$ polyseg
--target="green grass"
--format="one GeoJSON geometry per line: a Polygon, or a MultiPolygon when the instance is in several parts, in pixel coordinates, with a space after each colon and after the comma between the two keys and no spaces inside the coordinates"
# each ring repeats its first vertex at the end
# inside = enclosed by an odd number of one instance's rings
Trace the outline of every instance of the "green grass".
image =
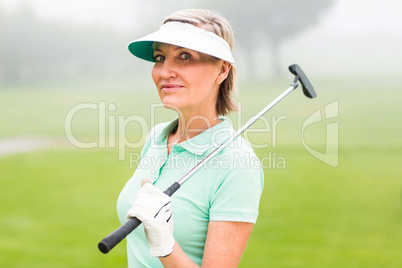
{"type": "Polygon", "coordinates": [[[400,267],[402,262],[398,256],[402,248],[401,242],[402,232],[401,226],[402,222],[401,188],[402,184],[397,166],[402,162],[402,150],[386,153],[373,149],[364,152],[345,150],[341,150],[341,163],[336,169],[318,162],[306,153],[284,150],[283,154],[287,160],[287,170],[265,170],[265,186],[260,207],[260,216],[249,242],[242,261],[242,267],[366,267],[400,267]]]}
{"type": "MultiPolygon", "coordinates": [[[[265,186],[261,201],[259,217],[241,262],[241,267],[296,267],[377,268],[402,267],[402,261],[399,257],[402,247],[402,214],[400,164],[402,160],[402,125],[398,123],[402,110],[399,104],[402,95],[397,84],[391,79],[365,80],[313,79],[319,98],[312,100],[303,97],[300,91],[292,93],[266,116],[271,131],[274,118],[287,117],[277,125],[276,140],[273,132],[257,133],[252,131],[247,135],[255,145],[268,143],[270,147],[255,149],[261,160],[271,155],[272,161],[284,160],[286,169],[273,165],[265,170],[265,186]],[[307,144],[317,150],[324,152],[326,123],[339,123],[339,166],[332,167],[315,158],[306,151],[301,142],[301,126],[308,116],[334,101],[339,101],[339,117],[316,123],[305,130],[307,144]],[[274,141],[277,147],[271,148],[274,141]]],[[[0,229],[0,267],[126,267],[125,245],[121,244],[107,255],[100,254],[96,246],[99,240],[119,225],[115,209],[118,194],[133,171],[128,158],[120,161],[117,148],[83,149],[60,146],[52,148],[0,158],[0,196],[1,208],[0,229]]],[[[57,86],[14,87],[0,90],[0,108],[3,115],[0,119],[0,137],[28,136],[53,137],[64,140],[64,120],[69,110],[79,103],[114,103],[118,109],[106,112],[107,119],[140,115],[149,123],[152,113],[148,103],[158,103],[151,84],[145,83],[136,88],[126,80],[116,84],[112,81],[103,83],[86,83],[57,86]]],[[[236,129],[286,88],[289,81],[242,84],[238,99],[242,102],[243,112],[231,115],[236,129]]],[[[76,138],[85,141],[98,141],[98,110],[85,110],[75,115],[72,128],[76,138]]],[[[133,143],[141,138],[139,125],[133,122],[124,131],[133,143]]],[[[157,122],[168,120],[175,115],[158,108],[155,112],[157,122]]],[[[261,120],[253,128],[268,128],[261,120]]],[[[141,148],[127,150],[126,155],[130,152],[138,153],[141,148]]]]}
{"type": "Polygon", "coordinates": [[[0,161],[0,199],[2,204],[0,226],[0,248],[2,255],[0,262],[0,267],[124,267],[126,262],[124,245],[119,245],[107,256],[100,253],[97,249],[97,243],[112,230],[120,225],[115,210],[115,203],[119,192],[132,173],[122,161],[116,161],[116,154],[111,151],[94,150],[89,151],[73,150],[51,150],[11,156],[0,161]]]}

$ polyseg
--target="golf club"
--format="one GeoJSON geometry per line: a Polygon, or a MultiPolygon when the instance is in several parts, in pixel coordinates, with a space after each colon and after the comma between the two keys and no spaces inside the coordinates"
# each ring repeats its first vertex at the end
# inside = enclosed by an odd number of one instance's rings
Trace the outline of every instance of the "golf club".
{"type": "MultiPolygon", "coordinates": [[[[178,190],[183,183],[207,163],[212,158],[232,142],[256,121],[281,100],[291,92],[298,87],[298,80],[302,85],[304,95],[310,98],[316,97],[316,94],[312,85],[303,71],[297,64],[294,64],[289,67],[289,71],[296,76],[295,77],[290,87],[287,89],[279,96],[261,111],[252,118],[231,137],[225,142],[220,145],[216,148],[207,156],[202,160],[180,179],[165,190],[164,193],[171,196],[178,190]]],[[[142,222],[136,218],[130,218],[130,219],[98,243],[98,248],[103,253],[107,253],[129,234],[142,222]]]]}

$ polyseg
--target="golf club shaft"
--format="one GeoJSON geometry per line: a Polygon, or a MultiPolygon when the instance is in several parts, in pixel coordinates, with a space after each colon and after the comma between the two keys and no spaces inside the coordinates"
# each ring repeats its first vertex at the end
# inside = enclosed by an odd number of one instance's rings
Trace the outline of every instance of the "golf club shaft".
{"type": "Polygon", "coordinates": [[[218,153],[235,140],[248,128],[276,104],[291,92],[298,86],[297,83],[294,83],[279,96],[256,115],[252,118],[244,125],[232,136],[225,142],[219,146],[201,161],[187,173],[177,182],[181,185],[196,172],[201,168],[212,158],[218,153]]]}
{"type": "MultiPolygon", "coordinates": [[[[297,81],[298,77],[296,76],[295,80],[288,89],[287,89],[279,96],[256,115],[252,118],[244,125],[232,136],[225,142],[220,145],[214,150],[206,157],[202,160],[180,179],[176,182],[171,185],[164,193],[170,196],[179,189],[181,185],[195,173],[205,165],[211,159],[218,153],[226,147],[232,142],[236,139],[248,128],[281,100],[291,92],[298,86],[297,81]]],[[[102,240],[98,245],[99,250],[104,253],[108,253],[113,248],[136,228],[141,224],[141,221],[134,217],[129,219],[122,225],[102,240]]]]}

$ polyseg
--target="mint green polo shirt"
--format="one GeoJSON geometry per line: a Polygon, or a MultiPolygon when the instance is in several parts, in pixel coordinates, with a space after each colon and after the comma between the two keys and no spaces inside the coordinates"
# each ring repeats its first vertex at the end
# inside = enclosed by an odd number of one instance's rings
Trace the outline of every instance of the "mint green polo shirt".
{"type": "MultiPolygon", "coordinates": [[[[174,238],[191,260],[201,265],[209,221],[230,221],[255,223],[258,215],[259,202],[263,187],[263,171],[259,160],[251,147],[243,138],[239,137],[227,147],[220,152],[184,183],[172,197],[172,212],[174,223],[174,238]]],[[[227,119],[222,118],[220,123],[190,139],[178,144],[174,144],[170,153],[168,155],[167,141],[168,135],[177,128],[178,120],[160,124],[154,127],[148,135],[142,151],[139,164],[135,172],[121,192],[117,204],[117,213],[122,224],[126,221],[126,215],[140,188],[142,179],[146,178],[152,181],[155,186],[163,191],[183,176],[220,144],[226,141],[235,131],[227,119]]],[[[158,258],[152,257],[149,253],[149,248],[142,225],[141,225],[127,237],[127,250],[129,267],[163,267],[158,258]]]]}

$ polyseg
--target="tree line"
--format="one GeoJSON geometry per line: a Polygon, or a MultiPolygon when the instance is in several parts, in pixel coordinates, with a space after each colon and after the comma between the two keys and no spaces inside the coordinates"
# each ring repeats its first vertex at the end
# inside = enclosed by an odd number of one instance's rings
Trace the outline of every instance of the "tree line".
{"type": "MultiPolygon", "coordinates": [[[[131,39],[135,38],[133,33],[121,32],[110,26],[98,24],[84,25],[63,20],[46,20],[38,18],[29,4],[23,4],[13,12],[5,12],[0,9],[0,85],[18,82],[30,82],[62,78],[68,78],[122,74],[144,73],[139,64],[133,64],[133,60],[129,56],[126,45],[131,39]]],[[[178,0],[169,1],[153,0],[145,3],[138,3],[139,10],[132,12],[138,14],[143,4],[144,11],[153,9],[157,11],[144,15],[137,23],[136,28],[141,30],[135,34],[139,36],[144,33],[155,30],[165,16],[175,10],[192,7],[215,9],[224,15],[230,22],[234,31],[236,44],[235,53],[243,55],[242,61],[237,64],[245,66],[249,74],[253,73],[254,68],[258,68],[260,61],[269,61],[276,76],[280,75],[280,47],[283,42],[301,33],[306,29],[318,23],[324,11],[333,4],[334,0],[275,0],[271,1],[249,0],[224,0],[220,1],[204,0],[194,0],[184,4],[178,0]],[[256,54],[263,49],[267,50],[269,55],[266,59],[256,54]]]]}
{"type": "Polygon", "coordinates": [[[62,78],[71,78],[87,76],[100,76],[106,74],[113,74],[128,71],[127,50],[128,36],[108,26],[94,24],[85,26],[62,20],[44,20],[37,17],[30,6],[23,5],[10,14],[0,10],[0,85],[18,82],[32,82],[62,78]]]}

